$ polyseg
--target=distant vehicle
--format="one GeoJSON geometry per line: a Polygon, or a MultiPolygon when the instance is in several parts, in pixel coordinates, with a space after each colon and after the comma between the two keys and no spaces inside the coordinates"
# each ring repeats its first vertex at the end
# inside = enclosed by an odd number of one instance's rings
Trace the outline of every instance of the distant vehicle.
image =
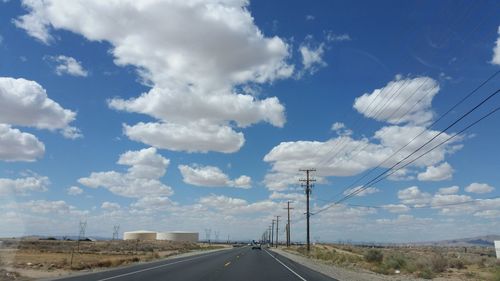
{"type": "Polygon", "coordinates": [[[260,243],[252,243],[252,249],[257,249],[261,250],[262,248],[260,243]]]}

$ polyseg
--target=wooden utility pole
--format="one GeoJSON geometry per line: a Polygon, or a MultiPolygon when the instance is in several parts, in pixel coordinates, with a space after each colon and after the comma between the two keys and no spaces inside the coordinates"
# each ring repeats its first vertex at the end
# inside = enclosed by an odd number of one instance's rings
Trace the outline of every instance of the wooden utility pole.
{"type": "Polygon", "coordinates": [[[307,230],[307,251],[310,251],[310,214],[309,199],[311,191],[312,185],[311,181],[312,182],[316,181],[315,180],[310,178],[310,172],[312,172],[317,171],[314,169],[301,169],[298,171],[305,172],[306,172],[306,179],[301,179],[298,181],[305,182],[306,184],[302,186],[305,186],[306,200],[306,210],[307,230]]]}
{"type": "Polygon", "coordinates": [[[281,216],[276,216],[276,242],[275,246],[277,249],[278,245],[278,241],[279,225],[279,217],[281,216]]]}
{"type": "Polygon", "coordinates": [[[290,201],[288,201],[287,204],[287,208],[284,209],[287,209],[288,218],[286,228],[286,243],[287,247],[290,247],[291,245],[290,225],[290,210],[295,208],[291,208],[290,205],[290,201]]]}
{"type": "Polygon", "coordinates": [[[271,248],[274,244],[274,224],[275,220],[273,218],[272,222],[271,233],[271,248]]]}

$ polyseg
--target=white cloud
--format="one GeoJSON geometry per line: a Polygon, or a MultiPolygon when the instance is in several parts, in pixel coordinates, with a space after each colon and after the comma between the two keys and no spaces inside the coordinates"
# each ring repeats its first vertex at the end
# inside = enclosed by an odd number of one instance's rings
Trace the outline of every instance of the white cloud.
{"type": "Polygon", "coordinates": [[[309,21],[311,21],[315,19],[315,16],[311,15],[306,15],[305,19],[309,21]]]}
{"type": "Polygon", "coordinates": [[[444,195],[449,195],[458,193],[459,189],[459,186],[452,186],[450,187],[440,188],[437,194],[444,195]]]}
{"type": "Polygon", "coordinates": [[[349,34],[336,34],[330,31],[324,33],[326,33],[326,40],[330,42],[337,42],[350,41],[352,40],[349,34]]]}
{"type": "Polygon", "coordinates": [[[20,130],[12,128],[6,124],[0,124],[0,160],[9,161],[26,161],[30,162],[42,157],[45,151],[45,147],[43,143],[38,140],[34,135],[28,133],[22,132],[20,130]]]}
{"type": "Polygon", "coordinates": [[[304,202],[306,199],[306,197],[304,193],[284,193],[273,191],[269,197],[269,199],[276,200],[288,200],[296,202],[304,202]]]}
{"type": "Polygon", "coordinates": [[[302,43],[299,48],[299,52],[301,53],[302,59],[303,69],[313,74],[321,67],[327,66],[327,63],[323,59],[324,52],[325,46],[323,42],[317,46],[313,46],[309,43],[302,43]]]}
{"type": "Polygon", "coordinates": [[[498,28],[498,32],[499,36],[496,41],[496,44],[493,50],[493,56],[491,62],[493,64],[500,65],[500,25],[498,28]]]}
{"type": "Polygon", "coordinates": [[[371,93],[367,93],[355,99],[354,108],[366,117],[395,124],[407,123],[415,125],[424,125],[431,121],[434,115],[431,106],[434,96],[438,93],[440,88],[437,81],[429,77],[421,77],[400,79],[402,78],[396,76],[396,80],[390,82],[382,88],[376,89],[371,93]]]}
{"type": "Polygon", "coordinates": [[[495,188],[485,183],[473,183],[471,184],[465,188],[465,191],[471,193],[478,193],[480,194],[485,193],[489,193],[495,190],[495,188]]]}
{"type": "MultiPolygon", "coordinates": [[[[417,135],[424,131],[421,136],[403,149],[394,157],[384,163],[382,167],[389,168],[400,160],[414,151],[436,135],[439,131],[427,130],[423,127],[416,127],[407,125],[403,127],[399,126],[393,126],[383,127],[374,134],[372,142],[365,138],[357,140],[350,136],[342,135],[324,142],[316,141],[305,141],[283,142],[276,146],[264,157],[264,161],[272,164],[272,169],[266,176],[264,181],[268,188],[278,191],[285,190],[288,185],[297,183],[297,171],[304,167],[316,167],[318,176],[322,177],[329,176],[352,176],[377,166],[387,158],[392,155],[417,135]]],[[[430,166],[442,162],[447,154],[451,154],[457,150],[457,145],[452,142],[458,142],[461,138],[455,138],[412,163],[406,168],[430,166]]],[[[432,147],[450,137],[450,135],[444,133],[429,143],[427,147],[432,147]]],[[[417,153],[402,163],[413,160],[421,154],[417,153]]]]}
{"type": "Polygon", "coordinates": [[[417,177],[419,181],[439,181],[451,179],[454,171],[450,164],[446,162],[445,162],[437,166],[428,166],[425,172],[419,173],[417,177]]]}
{"type": "Polygon", "coordinates": [[[407,212],[411,209],[409,207],[403,204],[390,204],[386,205],[381,206],[386,210],[393,213],[402,213],[407,212]]]}
{"type": "Polygon", "coordinates": [[[176,151],[199,152],[218,151],[216,152],[230,153],[238,151],[243,145],[245,141],[243,133],[234,131],[231,127],[212,124],[202,121],[197,122],[192,122],[186,125],[173,123],[139,123],[132,126],[124,125],[124,132],[131,140],[139,141],[152,146],[163,149],[168,149],[176,151]]]}
{"type": "Polygon", "coordinates": [[[20,78],[0,77],[0,123],[3,136],[2,141],[10,143],[14,149],[10,157],[14,162],[18,158],[22,161],[33,161],[37,158],[43,155],[44,149],[43,144],[38,141],[35,136],[26,133],[22,133],[18,130],[10,128],[10,126],[19,126],[34,127],[38,129],[60,130],[65,137],[74,139],[82,136],[78,129],[69,125],[76,118],[76,113],[62,107],[56,102],[49,98],[44,88],[36,82],[20,78]]]}
{"type": "Polygon", "coordinates": [[[185,165],[179,165],[178,167],[183,177],[184,182],[192,185],[210,187],[224,187],[249,188],[251,187],[251,178],[247,176],[243,175],[234,180],[231,180],[228,175],[227,175],[220,170],[220,168],[213,166],[201,166],[195,165],[191,166],[185,165]]]}
{"type": "Polygon", "coordinates": [[[62,55],[57,56],[49,57],[51,60],[57,63],[56,69],[55,70],[56,74],[60,76],[65,74],[73,76],[87,77],[88,75],[88,71],[84,69],[80,62],[75,59],[75,58],[62,55]]]}
{"type": "Polygon", "coordinates": [[[109,211],[115,211],[120,209],[121,208],[120,204],[114,202],[110,202],[106,201],[102,203],[101,208],[109,211]]]}
{"type": "Polygon", "coordinates": [[[121,155],[117,163],[130,166],[126,174],[114,171],[102,172],[92,172],[90,176],[85,178],[81,178],[77,181],[83,185],[93,188],[103,187],[115,194],[126,197],[139,198],[146,196],[168,196],[173,193],[171,188],[165,185],[159,180],[165,173],[169,163],[169,160],[156,153],[156,148],[149,148],[136,151],[128,151],[121,155]]]}
{"type": "Polygon", "coordinates": [[[420,206],[425,205],[431,202],[432,198],[432,197],[430,193],[422,192],[417,186],[414,186],[398,191],[398,198],[400,199],[403,204],[407,205],[420,206]]]}
{"type": "Polygon", "coordinates": [[[381,191],[377,188],[373,187],[368,187],[363,189],[362,190],[363,186],[360,186],[345,190],[343,193],[344,195],[348,195],[352,193],[357,193],[353,196],[358,196],[360,197],[376,193],[381,191]]]}
{"type": "Polygon", "coordinates": [[[67,194],[70,195],[74,196],[79,195],[83,193],[83,189],[79,188],[81,187],[76,186],[72,186],[67,189],[67,194]]]}
{"type": "Polygon", "coordinates": [[[275,97],[257,100],[253,96],[237,93],[238,86],[255,83],[265,83],[292,76],[295,68],[286,62],[290,54],[288,45],[278,37],[265,37],[255,24],[248,8],[248,1],[225,0],[209,3],[202,1],[157,1],[139,2],[130,0],[107,3],[103,5],[101,0],[73,2],[57,0],[35,2],[25,0],[23,4],[29,13],[16,19],[17,26],[24,29],[32,36],[48,44],[53,39],[49,32],[53,29],[63,29],[79,34],[92,41],[106,41],[110,43],[116,64],[120,66],[132,65],[136,67],[144,83],[152,87],[150,91],[138,97],[125,100],[118,98],[109,101],[109,106],[115,109],[146,114],[155,118],[158,122],[125,126],[125,133],[132,139],[161,148],[177,150],[234,152],[243,145],[243,134],[235,131],[231,126],[245,127],[263,121],[281,127],[285,121],[284,108],[275,97]],[[209,126],[199,135],[192,132],[195,127],[201,127],[200,121],[209,126]],[[175,131],[164,131],[159,128],[180,129],[184,133],[177,136],[175,131]],[[199,138],[191,142],[193,135],[199,138]],[[222,149],[223,144],[230,149],[222,149]],[[185,142],[190,145],[178,145],[185,142]]]}
{"type": "Polygon", "coordinates": [[[4,178],[0,178],[0,195],[4,196],[7,195],[27,195],[32,192],[44,192],[48,190],[48,186],[50,183],[49,178],[45,176],[40,176],[35,174],[28,177],[14,179],[4,178]]]}
{"type": "Polygon", "coordinates": [[[42,214],[66,214],[81,215],[85,215],[88,211],[80,211],[75,207],[66,203],[65,201],[61,200],[56,201],[38,200],[30,200],[32,201],[25,202],[18,205],[21,209],[26,209],[33,213],[42,214]]]}

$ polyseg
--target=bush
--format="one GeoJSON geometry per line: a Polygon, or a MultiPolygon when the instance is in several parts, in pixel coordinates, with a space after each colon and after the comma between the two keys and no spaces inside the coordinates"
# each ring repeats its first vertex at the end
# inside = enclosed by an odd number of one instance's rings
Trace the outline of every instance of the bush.
{"type": "Polygon", "coordinates": [[[367,262],[374,263],[381,263],[383,260],[383,253],[379,250],[373,249],[371,249],[366,252],[365,251],[364,257],[367,262]]]}
{"type": "Polygon", "coordinates": [[[400,270],[406,267],[407,263],[407,262],[406,258],[402,255],[393,255],[386,258],[386,260],[384,262],[389,268],[397,270],[400,270]]]}
{"type": "Polygon", "coordinates": [[[448,263],[445,257],[441,256],[442,255],[438,255],[433,257],[432,257],[430,261],[430,266],[433,272],[439,273],[445,271],[445,270],[447,267],[448,263]]]}
{"type": "Polygon", "coordinates": [[[432,279],[434,277],[434,273],[428,268],[425,269],[419,272],[417,276],[424,279],[432,279]]]}

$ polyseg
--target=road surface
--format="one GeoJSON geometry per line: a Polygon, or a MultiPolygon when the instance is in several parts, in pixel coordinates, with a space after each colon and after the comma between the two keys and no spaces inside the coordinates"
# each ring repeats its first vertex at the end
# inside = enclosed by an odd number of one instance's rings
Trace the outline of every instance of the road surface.
{"type": "Polygon", "coordinates": [[[79,281],[105,281],[109,280],[116,281],[144,280],[181,281],[265,281],[277,281],[336,280],[316,272],[275,253],[269,251],[263,247],[262,250],[253,250],[249,247],[241,247],[194,256],[166,260],[144,264],[140,264],[118,269],[65,278],[56,280],[79,281]]]}

